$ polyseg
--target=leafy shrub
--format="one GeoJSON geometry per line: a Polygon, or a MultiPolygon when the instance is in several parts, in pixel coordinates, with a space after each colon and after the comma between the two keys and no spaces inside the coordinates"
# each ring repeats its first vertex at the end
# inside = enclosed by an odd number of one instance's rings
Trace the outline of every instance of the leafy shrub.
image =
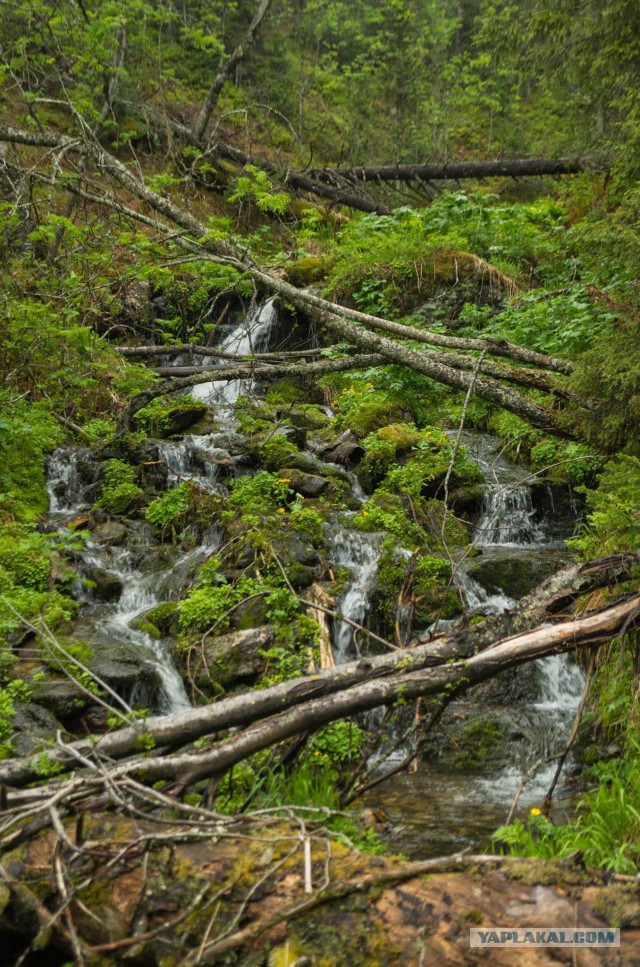
{"type": "Polygon", "coordinates": [[[240,477],[232,482],[232,488],[226,504],[230,509],[242,511],[243,516],[258,516],[271,514],[284,507],[292,492],[286,480],[266,471],[262,471],[250,477],[240,477]]]}
{"type": "Polygon", "coordinates": [[[188,485],[183,482],[150,503],[145,514],[147,522],[164,534],[166,529],[175,525],[177,519],[185,514],[189,507],[190,503],[188,485]]]}
{"type": "Polygon", "coordinates": [[[624,551],[634,551],[640,548],[640,461],[638,457],[621,454],[614,460],[608,462],[603,473],[599,476],[597,490],[583,490],[587,495],[588,516],[578,535],[568,543],[585,557],[591,557],[624,551]]]}
{"type": "Polygon", "coordinates": [[[536,808],[532,809],[527,820],[517,820],[510,826],[498,828],[493,838],[493,847],[520,856],[535,856],[543,858],[563,857],[580,850],[587,865],[605,868],[617,873],[636,874],[640,858],[640,760],[635,758],[626,762],[620,760],[602,764],[593,769],[599,785],[580,801],[576,821],[570,824],[555,825],[536,808]]]}
{"type": "Polygon", "coordinates": [[[20,520],[30,520],[47,511],[48,503],[44,466],[46,453],[50,452],[64,440],[61,428],[43,403],[28,404],[23,400],[4,406],[3,394],[0,393],[0,515],[20,520]]]}

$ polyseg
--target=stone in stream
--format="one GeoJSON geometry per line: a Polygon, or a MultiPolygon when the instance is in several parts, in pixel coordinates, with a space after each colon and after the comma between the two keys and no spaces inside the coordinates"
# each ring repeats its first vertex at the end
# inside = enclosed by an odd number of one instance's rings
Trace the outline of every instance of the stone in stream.
{"type": "Polygon", "coordinates": [[[95,527],[92,533],[93,540],[99,544],[104,545],[121,545],[127,536],[127,528],[122,522],[115,520],[106,520],[95,527]]]}
{"type": "Polygon", "coordinates": [[[347,429],[328,445],[322,447],[319,451],[321,457],[331,463],[336,463],[344,466],[353,467],[363,458],[365,451],[355,434],[349,429],[347,429]]]}
{"type": "Polygon", "coordinates": [[[328,488],[330,482],[327,477],[303,472],[294,468],[283,468],[277,472],[281,478],[288,480],[290,487],[296,492],[307,498],[316,498],[328,488]]]}
{"type": "Polygon", "coordinates": [[[209,411],[208,405],[194,400],[193,402],[181,403],[169,408],[163,412],[162,417],[154,429],[157,436],[164,438],[184,432],[204,417],[209,411]]]}
{"type": "MultiPolygon", "coordinates": [[[[160,678],[154,661],[155,657],[151,651],[141,646],[120,642],[96,643],[84,646],[89,653],[81,656],[81,660],[95,677],[97,682],[103,681],[128,701],[135,692],[144,703],[153,706],[161,688],[160,678]]],[[[93,706],[91,698],[72,677],[57,678],[48,670],[47,679],[30,683],[32,703],[48,710],[63,723],[73,719],[87,706],[93,706]]]]}
{"type": "Polygon", "coordinates": [[[85,568],[85,578],[90,584],[88,585],[91,591],[91,596],[105,602],[117,600],[120,596],[123,588],[122,579],[115,574],[96,565],[85,568]]]}
{"type": "Polygon", "coordinates": [[[254,683],[264,671],[265,661],[262,653],[275,643],[275,629],[269,625],[262,627],[237,630],[215,638],[206,640],[204,647],[198,650],[195,659],[192,658],[190,671],[196,685],[203,690],[215,686],[227,689],[236,685],[254,683]]]}

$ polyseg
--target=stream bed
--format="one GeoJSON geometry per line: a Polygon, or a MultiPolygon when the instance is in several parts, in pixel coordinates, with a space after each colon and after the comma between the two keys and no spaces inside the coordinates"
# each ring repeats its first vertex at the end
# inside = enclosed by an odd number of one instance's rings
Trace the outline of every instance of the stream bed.
{"type": "MultiPolygon", "coordinates": [[[[416,857],[435,856],[465,847],[486,847],[493,831],[503,822],[526,769],[537,759],[558,751],[566,740],[584,685],[584,673],[568,656],[554,656],[503,675],[451,705],[443,717],[431,754],[420,757],[416,772],[397,774],[374,789],[359,803],[377,815],[380,832],[394,850],[416,857]],[[461,731],[471,728],[492,738],[489,750],[484,742],[477,757],[455,759],[461,731]]],[[[495,437],[465,430],[462,442],[485,476],[482,505],[473,530],[474,551],[454,561],[454,579],[468,619],[507,612],[517,600],[568,559],[563,539],[573,530],[576,510],[568,495],[558,507],[553,493],[503,457],[495,437]]],[[[159,604],[178,599],[201,564],[220,545],[221,535],[214,527],[200,545],[187,551],[158,543],[148,525],[135,523],[122,544],[95,534],[79,556],[78,572],[87,577],[99,572],[110,577],[114,591],[106,602],[80,586],[78,594],[84,603],[81,619],[105,645],[112,640],[137,647],[158,673],[160,684],[153,713],[160,715],[190,706],[184,684],[172,661],[169,642],[149,635],[138,620],[159,604]]],[[[217,430],[158,442],[158,455],[166,470],[166,486],[191,479],[208,492],[225,494],[225,480],[218,468],[225,467],[226,477],[253,471],[243,464],[234,402],[249,391],[260,392],[249,379],[225,383],[214,379],[197,387],[193,395],[213,408],[217,430]]],[[[326,526],[326,560],[331,567],[346,569],[350,577],[337,602],[341,614],[367,627],[378,577],[378,562],[383,535],[349,530],[349,513],[342,512],[326,526]]],[[[58,450],[49,461],[50,522],[60,529],[89,509],[95,497],[95,481],[82,463],[91,460],[86,451],[58,450]]],[[[270,300],[227,329],[216,350],[243,353],[267,350],[278,319],[274,301],[270,300]]],[[[332,631],[336,664],[359,656],[361,638],[347,622],[335,621],[332,631]]],[[[546,765],[527,787],[521,801],[520,814],[542,801],[555,767],[546,765]]],[[[569,760],[555,798],[556,818],[569,814],[575,794],[569,760]]],[[[352,506],[362,506],[367,499],[354,473],[341,469],[351,483],[352,506]]],[[[433,634],[458,624],[460,618],[436,623],[433,634]]],[[[385,771],[393,762],[377,763],[385,771]]]]}

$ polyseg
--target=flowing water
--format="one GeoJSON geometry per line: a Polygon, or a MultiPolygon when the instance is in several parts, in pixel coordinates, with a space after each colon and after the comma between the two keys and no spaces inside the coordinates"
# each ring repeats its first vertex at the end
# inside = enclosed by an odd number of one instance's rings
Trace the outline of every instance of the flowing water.
{"type": "MultiPolygon", "coordinates": [[[[233,354],[242,356],[265,351],[269,347],[269,343],[277,317],[277,311],[275,306],[276,296],[255,308],[248,316],[232,327],[228,334],[216,348],[221,353],[233,354]]],[[[253,386],[253,380],[215,381],[201,384],[193,388],[192,395],[209,403],[225,404],[230,407],[240,396],[249,393],[253,386]]],[[[225,365],[225,360],[212,358],[207,361],[208,365],[225,365]]],[[[218,407],[215,415],[220,415],[218,407]]]]}
{"type": "MultiPolygon", "coordinates": [[[[219,546],[220,534],[213,529],[201,545],[170,561],[156,559],[159,548],[149,528],[144,527],[138,532],[127,532],[127,548],[89,541],[78,555],[76,593],[84,605],[82,616],[85,625],[94,628],[96,646],[108,652],[110,642],[141,648],[146,660],[158,671],[160,690],[153,711],[159,714],[175,712],[190,706],[182,679],[172,661],[166,642],[159,641],[136,625],[144,614],[180,593],[199,565],[219,546]],[[91,576],[97,570],[119,583],[121,589],[116,602],[102,603],[90,591],[91,576]]],[[[159,441],[158,446],[159,459],[168,467],[168,487],[189,479],[210,492],[226,492],[219,480],[219,468],[232,460],[224,445],[233,439],[236,424],[233,404],[240,394],[248,392],[253,384],[250,380],[213,381],[194,388],[193,395],[206,400],[213,406],[220,430],[206,435],[187,435],[180,441],[159,441]]],[[[61,448],[49,458],[47,476],[50,521],[64,530],[71,520],[90,508],[99,494],[98,465],[90,451],[61,448]]],[[[233,326],[216,348],[219,352],[243,354],[265,350],[277,319],[274,300],[270,299],[233,326]]],[[[224,365],[224,361],[212,356],[210,364],[224,365]]]]}
{"type": "MultiPolygon", "coordinates": [[[[380,551],[381,535],[363,533],[337,525],[332,533],[329,553],[331,562],[336,565],[346,567],[351,574],[351,580],[346,591],[340,598],[339,607],[341,614],[360,625],[364,624],[370,609],[372,594],[376,586],[378,562],[380,551]]],[[[338,664],[360,655],[359,644],[359,636],[353,626],[344,621],[337,621],[334,630],[333,646],[335,659],[338,664]]]]}
{"type": "MultiPolygon", "coordinates": [[[[583,672],[568,656],[553,656],[513,673],[505,688],[496,684],[478,700],[457,701],[446,714],[473,724],[480,709],[485,720],[498,723],[505,736],[498,763],[488,762],[482,771],[444,767],[436,755],[422,761],[418,772],[393,777],[367,797],[367,802],[382,806],[389,817],[392,846],[414,855],[434,855],[466,845],[481,845],[504,818],[523,773],[534,761],[557,750],[564,743],[584,685],[583,672]]],[[[562,547],[554,509],[542,514],[526,476],[499,453],[497,441],[483,433],[464,433],[464,443],[486,477],[482,506],[472,536],[481,555],[454,565],[454,580],[467,616],[500,614],[514,607],[517,596],[512,577],[518,571],[526,579],[556,563],[562,547]]],[[[126,548],[90,542],[80,554],[79,573],[88,576],[96,568],[118,580],[121,589],[116,601],[101,602],[80,582],[77,591],[84,604],[83,620],[99,629],[98,640],[140,647],[161,678],[161,690],[155,711],[160,714],[185,708],[189,703],[181,678],[172,663],[166,642],[155,640],[140,627],[138,619],[157,605],[181,596],[201,563],[219,546],[221,535],[213,530],[201,546],[182,551],[158,545],[146,524],[128,529],[126,548]]],[[[242,380],[213,380],[194,388],[193,395],[210,403],[218,429],[214,432],[158,442],[158,454],[168,471],[168,487],[189,479],[210,492],[225,493],[224,477],[240,472],[235,465],[242,445],[233,405],[240,395],[256,389],[250,377],[242,380]]],[[[372,599],[377,587],[380,546],[384,535],[357,532],[349,527],[349,514],[341,513],[327,527],[329,562],[348,571],[348,579],[336,605],[343,616],[366,628],[371,618],[372,599]]],[[[89,450],[58,449],[49,461],[48,480],[51,520],[62,528],[93,505],[99,493],[98,464],[89,450]]],[[[230,327],[216,348],[218,352],[244,354],[268,350],[277,318],[273,298],[230,327]]],[[[369,647],[369,640],[346,621],[334,621],[333,648],[337,664],[355,657],[369,647]]],[[[543,796],[554,768],[544,767],[524,792],[523,809],[543,796]]],[[[353,471],[340,469],[350,479],[353,503],[362,505],[367,499],[353,471]]],[[[437,624],[439,632],[457,624],[455,620],[437,624]]],[[[211,356],[210,365],[223,366],[226,360],[211,356]]],[[[397,554],[409,554],[398,546],[397,554]]]]}
{"type": "MultiPolygon", "coordinates": [[[[568,655],[553,655],[526,667],[505,673],[481,696],[473,694],[469,699],[453,703],[448,712],[449,720],[500,730],[503,740],[499,749],[483,763],[482,771],[469,767],[444,766],[438,759],[439,750],[422,762],[417,772],[395,776],[368,794],[364,801],[368,806],[381,807],[388,818],[387,836],[392,846],[409,855],[434,856],[469,846],[486,846],[492,832],[503,822],[524,775],[534,763],[561,750],[567,738],[586,682],[583,670],[568,655]]],[[[474,543],[482,551],[480,571],[498,563],[505,578],[502,587],[487,588],[467,572],[475,561],[459,564],[454,571],[454,579],[468,615],[495,615],[510,610],[516,603],[509,586],[509,571],[531,567],[532,586],[539,582],[535,568],[546,562],[549,571],[559,565],[557,527],[534,507],[531,488],[519,471],[499,454],[498,441],[484,434],[464,433],[464,443],[485,474],[486,482],[480,515],[474,530],[474,543]]],[[[526,787],[520,802],[519,815],[543,799],[555,771],[555,762],[543,765],[526,787]]],[[[571,789],[562,779],[555,798],[557,816],[562,818],[569,808],[571,789]]],[[[456,626],[456,620],[437,623],[440,632],[456,626]]],[[[445,730],[444,743],[455,742],[445,730]]]]}

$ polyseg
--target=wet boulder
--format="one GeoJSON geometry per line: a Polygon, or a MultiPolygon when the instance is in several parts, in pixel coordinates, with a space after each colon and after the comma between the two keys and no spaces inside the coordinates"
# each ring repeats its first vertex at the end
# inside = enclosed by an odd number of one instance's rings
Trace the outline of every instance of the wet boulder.
{"type": "Polygon", "coordinates": [[[111,572],[96,565],[92,565],[85,569],[84,576],[93,597],[105,602],[117,600],[120,596],[123,590],[123,586],[121,578],[111,572]]]}
{"type": "Polygon", "coordinates": [[[92,536],[93,540],[100,544],[115,546],[122,544],[126,538],[127,534],[127,528],[122,522],[115,520],[106,520],[100,523],[94,528],[92,536]]]}
{"type": "Polygon", "coordinates": [[[142,646],[123,642],[110,642],[104,644],[96,643],[92,646],[93,656],[87,663],[89,670],[98,679],[105,682],[115,691],[128,700],[135,692],[145,704],[153,707],[160,688],[160,678],[154,654],[148,649],[142,646]]]}
{"type": "Polygon", "coordinates": [[[357,465],[364,456],[365,451],[355,434],[348,428],[334,440],[320,450],[320,455],[326,461],[349,467],[357,465]]]}
{"type": "Polygon", "coordinates": [[[290,487],[296,492],[307,498],[315,498],[319,496],[329,487],[330,482],[327,477],[303,472],[294,468],[284,468],[279,471],[281,478],[288,480],[290,487]]]}
{"type": "Polygon", "coordinates": [[[253,683],[259,678],[263,671],[265,663],[262,653],[274,645],[275,639],[275,630],[271,625],[234,631],[209,640],[191,663],[191,670],[196,685],[206,691],[219,688],[227,689],[236,685],[253,683]]]}

